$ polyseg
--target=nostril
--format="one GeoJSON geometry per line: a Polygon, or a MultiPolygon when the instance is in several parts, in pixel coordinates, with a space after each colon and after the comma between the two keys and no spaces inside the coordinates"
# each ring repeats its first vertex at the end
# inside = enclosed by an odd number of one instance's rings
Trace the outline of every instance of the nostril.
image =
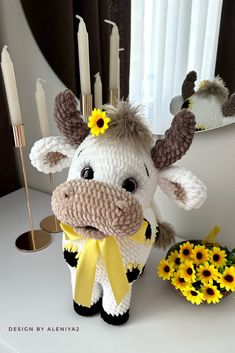
{"type": "Polygon", "coordinates": [[[62,197],[65,198],[69,198],[71,195],[71,189],[69,188],[65,188],[62,193],[62,197]]]}
{"type": "Polygon", "coordinates": [[[115,204],[118,209],[122,211],[123,211],[127,210],[128,206],[128,203],[125,201],[117,201],[115,204]]]}

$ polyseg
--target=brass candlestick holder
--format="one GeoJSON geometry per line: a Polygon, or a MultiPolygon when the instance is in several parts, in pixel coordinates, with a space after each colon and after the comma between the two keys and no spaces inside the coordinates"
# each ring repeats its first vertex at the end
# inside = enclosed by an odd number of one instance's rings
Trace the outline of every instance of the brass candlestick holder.
{"type": "MultiPolygon", "coordinates": [[[[57,233],[62,232],[62,230],[60,226],[60,221],[54,216],[56,215],[50,215],[42,220],[40,224],[40,226],[42,229],[51,233],[57,233]]],[[[54,183],[54,179],[52,173],[49,173],[50,183],[51,190],[51,194],[52,194],[55,188],[54,183]]]]}
{"type": "Polygon", "coordinates": [[[116,105],[118,98],[119,94],[118,93],[118,89],[109,89],[109,103],[114,106],[116,105]]]}
{"type": "Polygon", "coordinates": [[[21,165],[24,184],[26,202],[28,213],[29,220],[30,230],[22,234],[16,239],[15,244],[18,249],[22,251],[29,252],[35,252],[45,248],[51,243],[51,238],[50,234],[44,231],[39,229],[35,230],[33,224],[32,212],[30,202],[28,184],[26,172],[24,156],[23,151],[23,147],[25,147],[25,142],[24,125],[12,125],[14,140],[15,146],[18,150],[20,158],[21,165]]]}
{"type": "Polygon", "coordinates": [[[92,100],[92,95],[90,94],[81,94],[80,99],[80,107],[81,113],[85,122],[88,122],[88,117],[91,115],[93,107],[92,100]]]}

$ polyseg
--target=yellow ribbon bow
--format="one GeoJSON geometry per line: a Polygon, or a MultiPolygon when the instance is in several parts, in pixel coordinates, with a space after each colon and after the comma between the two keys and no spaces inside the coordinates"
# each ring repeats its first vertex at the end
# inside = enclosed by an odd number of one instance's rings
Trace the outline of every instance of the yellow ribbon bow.
{"type": "MultiPolygon", "coordinates": [[[[91,305],[92,292],[95,278],[96,267],[99,255],[100,253],[103,259],[106,269],[112,290],[117,304],[120,304],[123,299],[127,294],[130,288],[130,285],[127,279],[125,267],[123,263],[118,243],[113,236],[110,236],[101,240],[86,238],[86,242],[80,256],[76,272],[74,300],[83,306],[90,307],[91,305]]],[[[65,238],[70,241],[84,239],[83,236],[75,232],[73,228],[65,224],[61,223],[61,227],[65,234],[65,238]]],[[[148,225],[148,222],[144,220],[138,231],[129,238],[140,243],[145,243],[145,232],[148,225]]]]}

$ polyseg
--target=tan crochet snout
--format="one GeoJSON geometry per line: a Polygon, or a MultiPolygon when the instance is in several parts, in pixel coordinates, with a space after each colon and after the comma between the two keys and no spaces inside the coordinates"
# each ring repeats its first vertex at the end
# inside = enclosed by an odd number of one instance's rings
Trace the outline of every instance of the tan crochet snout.
{"type": "Polygon", "coordinates": [[[52,208],[54,213],[59,220],[74,228],[77,232],[85,237],[100,239],[104,238],[110,235],[119,236],[129,236],[135,233],[139,228],[143,220],[142,208],[138,201],[134,198],[132,194],[121,188],[116,188],[107,184],[93,180],[78,179],[66,182],[56,188],[52,197],[52,208]]]}

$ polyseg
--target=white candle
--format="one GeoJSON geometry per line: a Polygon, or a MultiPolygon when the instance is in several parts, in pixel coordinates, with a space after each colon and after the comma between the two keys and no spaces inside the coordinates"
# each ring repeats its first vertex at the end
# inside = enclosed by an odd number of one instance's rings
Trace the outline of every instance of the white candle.
{"type": "Polygon", "coordinates": [[[110,38],[110,57],[109,76],[109,88],[112,89],[117,89],[118,87],[118,68],[119,48],[119,33],[117,25],[113,22],[108,20],[105,20],[105,22],[112,25],[113,26],[110,38]]]}
{"type": "MultiPolygon", "coordinates": [[[[118,62],[118,99],[120,99],[120,57],[119,55],[118,62]]],[[[119,54],[121,51],[124,51],[124,48],[120,48],[119,50],[119,54]]]]}
{"type": "Polygon", "coordinates": [[[36,82],[36,88],[35,97],[36,101],[37,109],[39,120],[40,128],[42,137],[46,137],[50,135],[49,133],[49,129],[48,114],[47,109],[46,98],[44,90],[41,82],[42,80],[38,78],[36,82]]]}
{"type": "Polygon", "coordinates": [[[15,75],[14,71],[14,67],[9,54],[7,50],[7,46],[4,46],[2,50],[1,57],[1,65],[3,76],[5,88],[8,104],[11,121],[12,126],[13,125],[21,125],[22,123],[22,118],[17,88],[16,83],[15,75]]]}
{"type": "Polygon", "coordinates": [[[100,72],[96,73],[94,77],[95,77],[94,90],[94,98],[95,108],[102,108],[102,84],[100,76],[100,72]]]}
{"type": "Polygon", "coordinates": [[[78,29],[77,38],[78,36],[78,48],[79,62],[80,80],[81,90],[81,94],[91,94],[90,73],[89,51],[88,34],[86,28],[86,26],[81,16],[76,15],[76,16],[80,21],[78,29]]]}

